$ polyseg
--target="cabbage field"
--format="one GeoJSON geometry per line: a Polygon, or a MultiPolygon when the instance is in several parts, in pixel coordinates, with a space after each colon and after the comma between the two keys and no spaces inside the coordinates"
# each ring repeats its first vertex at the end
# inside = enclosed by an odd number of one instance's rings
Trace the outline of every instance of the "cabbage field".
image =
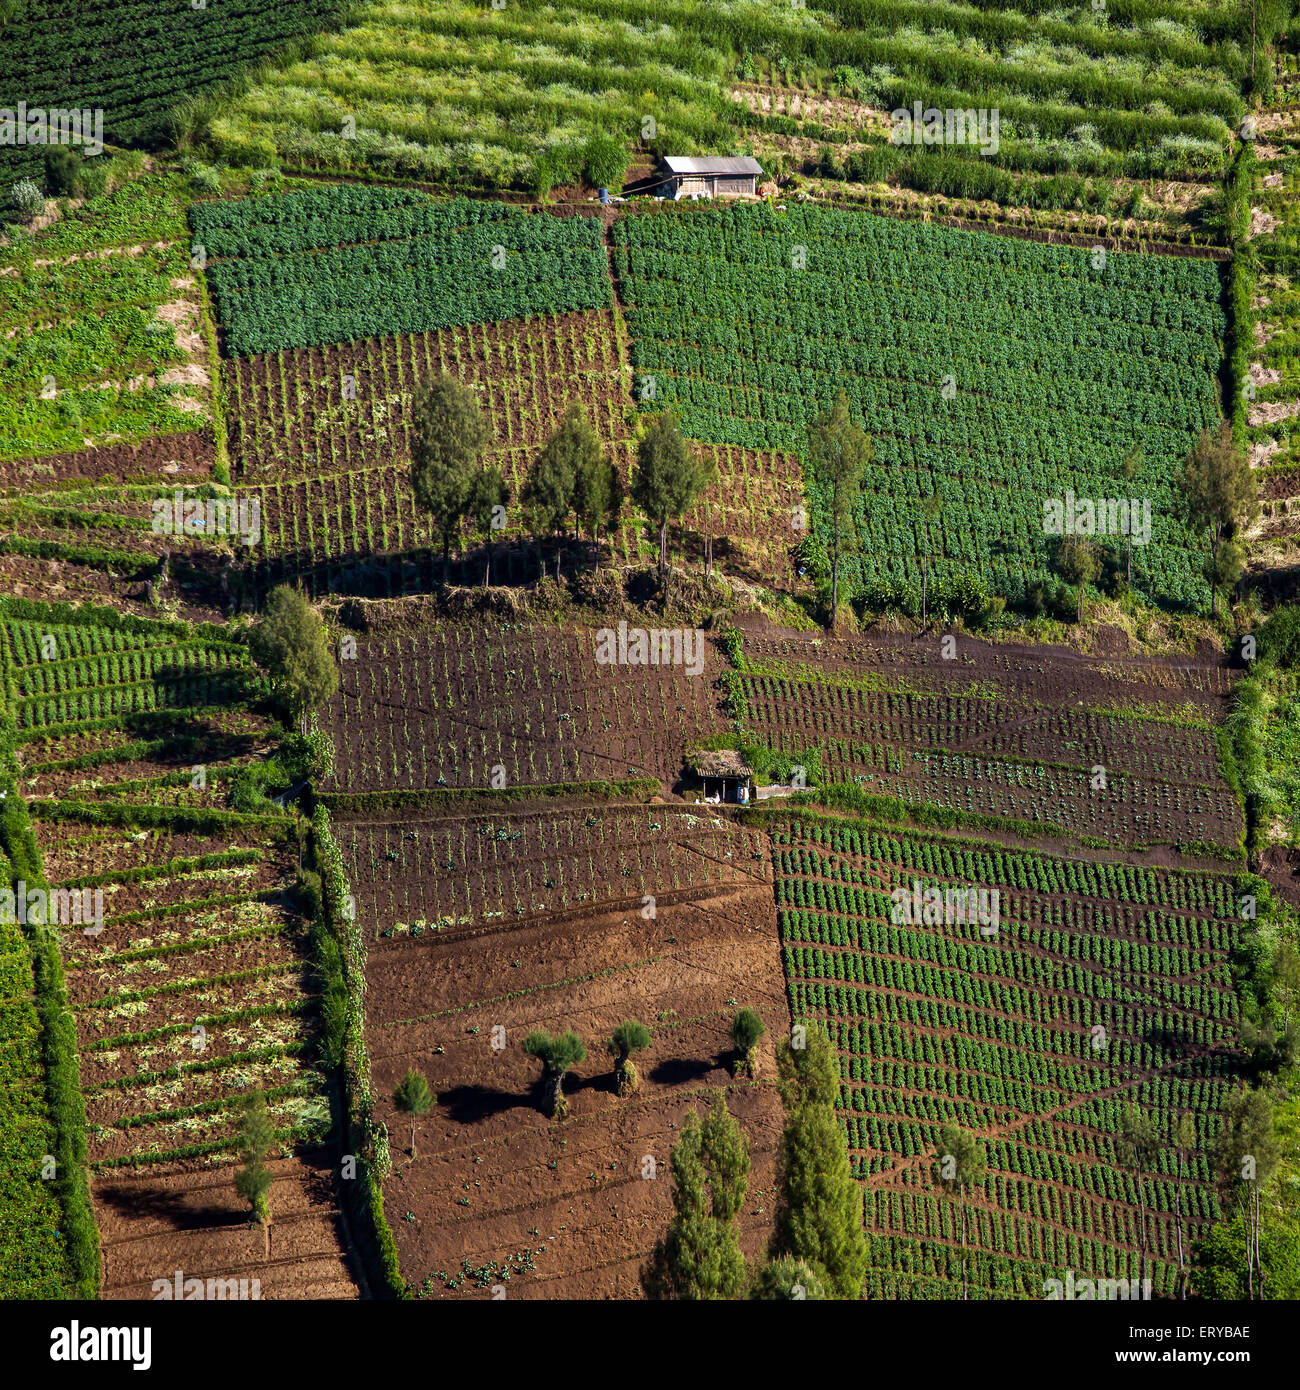
{"type": "MultiPolygon", "coordinates": [[[[1163,603],[1182,604],[1205,591],[1179,511],[1175,476],[1197,433],[1218,420],[1217,385],[1226,326],[1219,267],[1213,261],[1059,247],[830,209],[746,207],[619,219],[612,231],[643,409],[678,409],[686,432],[706,442],[804,450],[809,426],[843,388],[875,447],[857,519],[862,549],[846,561],[853,582],[878,594],[919,588],[919,555],[930,553],[938,580],[967,576],[1014,602],[1050,570],[1043,504],[1053,498],[1150,498],[1154,517],[1150,545],[1134,545],[1134,586],[1163,603]],[[1122,477],[1124,459],[1136,450],[1141,464],[1131,484],[1122,477]],[[938,498],[937,518],[926,511],[929,497],[938,498]]],[[[813,523],[824,538],[828,514],[816,478],[807,478],[813,523]]]]}

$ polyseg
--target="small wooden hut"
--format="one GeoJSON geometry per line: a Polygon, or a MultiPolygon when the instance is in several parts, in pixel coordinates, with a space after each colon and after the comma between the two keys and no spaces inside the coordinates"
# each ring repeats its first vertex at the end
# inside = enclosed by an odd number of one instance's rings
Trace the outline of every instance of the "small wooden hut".
{"type": "Polygon", "coordinates": [[[710,750],[696,752],[691,759],[695,771],[702,781],[705,802],[748,805],[753,799],[754,770],[745,763],[737,750],[710,750]]]}
{"type": "Polygon", "coordinates": [[[757,181],[763,171],[758,162],[750,157],[667,157],[664,161],[670,176],[666,181],[667,194],[674,199],[704,197],[757,197],[757,181]]]}

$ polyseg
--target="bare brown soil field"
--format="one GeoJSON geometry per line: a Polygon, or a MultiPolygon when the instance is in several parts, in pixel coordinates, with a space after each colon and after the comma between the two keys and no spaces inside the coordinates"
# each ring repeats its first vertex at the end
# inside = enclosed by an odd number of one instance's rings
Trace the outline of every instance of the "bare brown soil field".
{"type": "Polygon", "coordinates": [[[1005,646],[959,638],[952,658],[944,658],[938,634],[920,639],[880,635],[834,641],[804,634],[768,635],[755,630],[746,643],[745,697],[753,730],[775,746],[796,754],[818,746],[832,781],[852,781],[865,790],[943,806],[968,814],[1037,822],[1124,845],[1214,845],[1235,853],[1243,826],[1239,803],[1220,772],[1214,729],[1225,714],[1233,674],[1219,661],[1122,658],[1085,659],[1061,650],[1005,646]]]}
{"type": "Polygon", "coordinates": [[[492,1297],[492,1285],[505,1286],[508,1298],[638,1297],[640,1269],[672,1211],[667,1157],[685,1112],[722,1087],[749,1140],[754,1161],[741,1224],[742,1247],[752,1260],[762,1252],[774,1214],[772,1161],[783,1117],[774,1084],[772,1038],[788,1029],[771,891],[765,886],[704,890],[689,900],[664,905],[651,922],[638,913],[558,914],[508,932],[466,940],[403,941],[371,947],[368,969],[368,1034],[379,1116],[389,1127],[394,1167],[383,1188],[387,1217],[396,1236],[403,1274],[420,1297],[492,1297]],[[589,1052],[565,1083],[570,1114],[556,1124],[538,1109],[538,1066],[521,1051],[522,1038],[532,1029],[579,1031],[589,1052]],[[641,1089],[627,1100],[616,1097],[601,1040],[626,1017],[649,1025],[655,1041],[638,1059],[641,1089]],[[759,1009],[767,1024],[757,1083],[734,1082],[730,1073],[730,1017],[745,1004],[759,1009]],[[391,1105],[392,1090],[410,1065],[423,1070],[440,1100],[416,1125],[416,1159],[409,1159],[409,1122],[391,1105]],[[492,1029],[505,1028],[505,1048],[492,1048],[492,1029]]]}
{"type": "Polygon", "coordinates": [[[618,902],[640,906],[646,893],[664,901],[697,895],[709,886],[768,882],[765,836],[740,829],[730,819],[663,804],[635,807],[597,803],[569,810],[516,811],[506,806],[499,815],[336,825],[336,834],[358,902],[359,921],[385,935],[516,923],[522,918],[541,919],[601,903],[618,902]]]}
{"type": "Polygon", "coordinates": [[[174,1280],[177,1269],[187,1278],[237,1280],[257,1280],[261,1299],[354,1299],[360,1295],[343,1255],[348,1240],[334,1195],[329,1164],[314,1156],[295,1155],[271,1161],[275,1178],[268,1198],[274,1215],[267,1254],[263,1232],[249,1224],[245,1207],[233,1188],[234,1169],[228,1166],[172,1174],[115,1172],[96,1180],[93,1194],[105,1260],[103,1297],[111,1299],[154,1299],[156,1279],[174,1280]]]}
{"type": "Polygon", "coordinates": [[[0,489],[20,490],[27,496],[43,486],[52,487],[78,481],[89,483],[130,483],[159,481],[182,484],[209,479],[215,460],[215,447],[210,428],[183,433],[153,436],[132,444],[106,445],[67,453],[24,459],[0,461],[0,489]]]}
{"type": "Polygon", "coordinates": [[[342,685],[321,719],[336,745],[336,777],[322,790],[358,792],[395,788],[490,787],[493,766],[503,767],[506,787],[653,776],[671,787],[679,778],[687,745],[725,729],[713,684],[721,668],[713,643],[704,643],[701,672],[694,676],[683,666],[641,667],[599,664],[595,658],[596,629],[537,626],[517,630],[447,627],[424,634],[357,639],[357,659],[341,661],[342,685]]]}

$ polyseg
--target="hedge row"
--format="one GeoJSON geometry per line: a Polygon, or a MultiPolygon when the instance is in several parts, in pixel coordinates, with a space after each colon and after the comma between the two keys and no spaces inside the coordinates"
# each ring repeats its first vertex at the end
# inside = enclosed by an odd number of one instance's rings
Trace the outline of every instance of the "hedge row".
{"type": "Polygon", "coordinates": [[[360,1231],[382,1273],[382,1296],[405,1299],[409,1293],[399,1265],[396,1243],[385,1216],[380,1181],[389,1164],[387,1133],[374,1119],[370,1061],[365,1036],[364,1000],[366,951],[341,853],[333,836],[328,813],[322,804],[313,809],[308,861],[312,867],[304,881],[313,915],[313,940],[323,978],[322,1006],[326,1049],[341,1066],[348,1126],[347,1142],[357,1161],[357,1180],[342,1185],[360,1231]]]}

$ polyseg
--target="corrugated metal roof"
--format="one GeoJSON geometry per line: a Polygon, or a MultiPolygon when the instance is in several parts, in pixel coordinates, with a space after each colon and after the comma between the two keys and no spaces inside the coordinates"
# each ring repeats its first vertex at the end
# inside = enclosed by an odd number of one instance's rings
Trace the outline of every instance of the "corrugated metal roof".
{"type": "Polygon", "coordinates": [[[689,157],[666,157],[664,162],[673,174],[726,175],[760,175],[763,171],[758,162],[750,157],[693,158],[689,157]]]}

